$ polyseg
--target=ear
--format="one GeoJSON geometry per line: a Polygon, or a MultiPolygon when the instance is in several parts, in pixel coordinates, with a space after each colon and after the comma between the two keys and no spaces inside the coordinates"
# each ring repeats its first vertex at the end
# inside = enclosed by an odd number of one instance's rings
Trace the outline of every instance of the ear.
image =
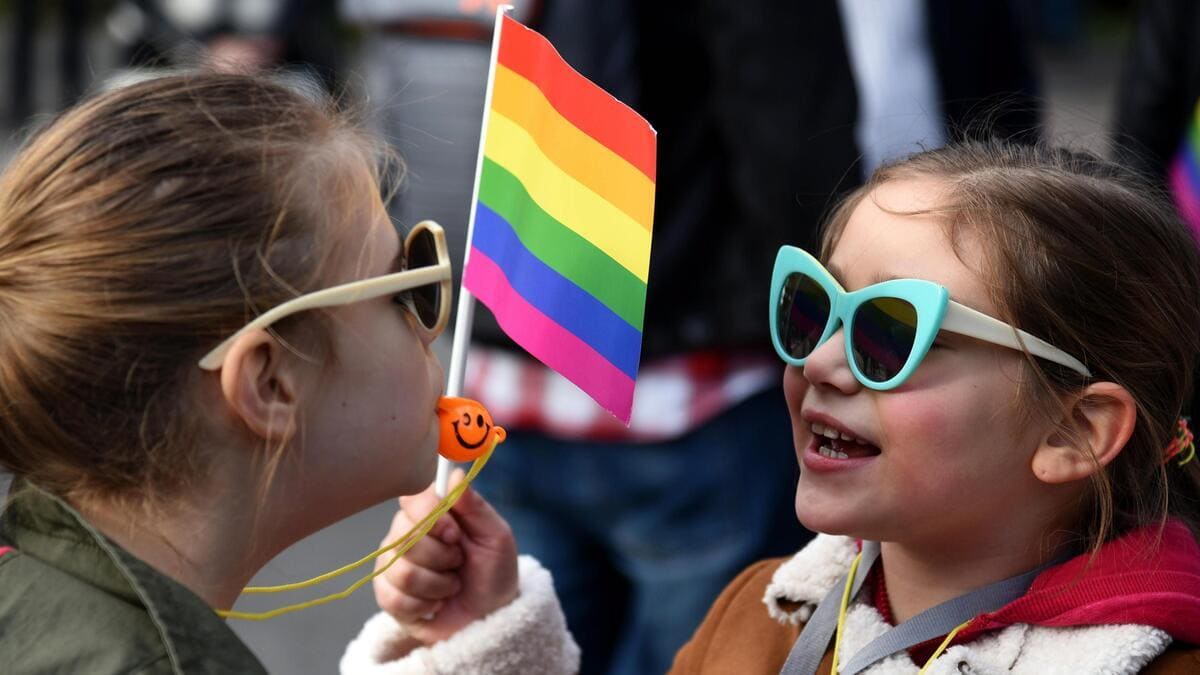
{"type": "Polygon", "coordinates": [[[1132,396],[1124,387],[1112,382],[1100,382],[1090,385],[1077,395],[1062,422],[1070,434],[1056,428],[1043,439],[1033,455],[1031,467],[1036,477],[1044,482],[1054,484],[1073,482],[1091,476],[1100,467],[1106,466],[1117,457],[1133,433],[1137,416],[1136,406],[1132,396]],[[1076,442],[1085,443],[1085,447],[1077,447],[1076,442]]]}
{"type": "Polygon", "coordinates": [[[220,383],[223,396],[232,413],[243,422],[251,432],[267,441],[282,444],[290,440],[296,431],[298,414],[297,377],[284,362],[284,350],[280,343],[264,330],[255,330],[238,337],[231,346],[222,362],[220,373],[220,383]]]}

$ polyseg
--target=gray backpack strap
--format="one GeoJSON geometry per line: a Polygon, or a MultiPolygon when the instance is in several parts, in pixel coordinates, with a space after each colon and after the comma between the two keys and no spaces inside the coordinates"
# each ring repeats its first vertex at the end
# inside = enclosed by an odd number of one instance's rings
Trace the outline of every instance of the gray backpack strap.
{"type": "Polygon", "coordinates": [[[982,614],[994,611],[1023,596],[1035,579],[1045,568],[1040,567],[1029,572],[994,583],[940,604],[917,615],[884,633],[861,649],[839,669],[841,675],[854,675],[881,659],[932,639],[946,635],[952,630],[966,621],[982,614]]]}
{"type": "MultiPolygon", "coordinates": [[[[836,630],[837,618],[841,600],[849,572],[838,580],[819,604],[795,642],[786,662],[780,671],[781,675],[814,675],[836,630]]],[[[879,545],[875,542],[863,542],[862,554],[850,592],[851,600],[856,596],[879,555],[879,545]]]]}

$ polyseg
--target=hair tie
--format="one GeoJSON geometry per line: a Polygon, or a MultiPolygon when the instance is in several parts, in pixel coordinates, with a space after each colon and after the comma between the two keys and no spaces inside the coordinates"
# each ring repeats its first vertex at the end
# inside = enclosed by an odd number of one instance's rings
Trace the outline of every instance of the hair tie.
{"type": "Polygon", "coordinates": [[[1195,459],[1196,451],[1193,434],[1184,418],[1179,418],[1177,423],[1174,437],[1166,449],[1163,463],[1165,464],[1178,455],[1183,455],[1178,463],[1180,467],[1195,459]]]}

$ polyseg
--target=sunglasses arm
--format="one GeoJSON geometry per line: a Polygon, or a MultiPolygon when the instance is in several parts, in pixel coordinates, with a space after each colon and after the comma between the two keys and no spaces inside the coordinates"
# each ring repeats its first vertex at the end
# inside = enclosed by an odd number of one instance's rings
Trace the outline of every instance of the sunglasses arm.
{"type": "Polygon", "coordinates": [[[1036,336],[954,301],[949,301],[940,329],[1020,351],[1026,351],[1033,355],[1069,368],[1084,376],[1090,377],[1091,373],[1080,361],[1036,336]]]}
{"type": "Polygon", "coordinates": [[[442,262],[437,265],[399,272],[340,285],[303,295],[279,305],[257,317],[204,356],[199,363],[200,368],[207,370],[219,369],[226,353],[236,339],[247,332],[265,328],[286,317],[299,312],[313,309],[343,305],[366,300],[446,280],[452,276],[449,262],[442,262]]]}

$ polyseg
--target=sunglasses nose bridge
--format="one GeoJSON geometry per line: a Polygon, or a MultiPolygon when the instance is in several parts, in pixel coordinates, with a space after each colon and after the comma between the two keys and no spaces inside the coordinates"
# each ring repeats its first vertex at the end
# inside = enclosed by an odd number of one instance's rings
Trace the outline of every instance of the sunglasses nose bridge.
{"type": "Polygon", "coordinates": [[[836,352],[832,357],[838,359],[838,372],[846,377],[838,380],[843,390],[849,390],[863,383],[858,376],[854,362],[855,358],[852,331],[854,326],[855,316],[861,305],[861,300],[843,292],[841,293],[830,293],[830,323],[827,337],[818,348],[827,346],[836,352]]]}
{"type": "Polygon", "coordinates": [[[829,316],[825,341],[831,341],[838,333],[842,333],[845,341],[845,334],[851,317],[851,313],[853,309],[847,301],[846,297],[840,293],[830,291],[826,288],[829,304],[829,316]]]}
{"type": "Polygon", "coordinates": [[[802,367],[804,378],[811,383],[828,385],[844,393],[852,393],[860,386],[851,366],[849,346],[844,321],[836,314],[831,314],[827,336],[817,345],[804,361],[802,367]]]}

